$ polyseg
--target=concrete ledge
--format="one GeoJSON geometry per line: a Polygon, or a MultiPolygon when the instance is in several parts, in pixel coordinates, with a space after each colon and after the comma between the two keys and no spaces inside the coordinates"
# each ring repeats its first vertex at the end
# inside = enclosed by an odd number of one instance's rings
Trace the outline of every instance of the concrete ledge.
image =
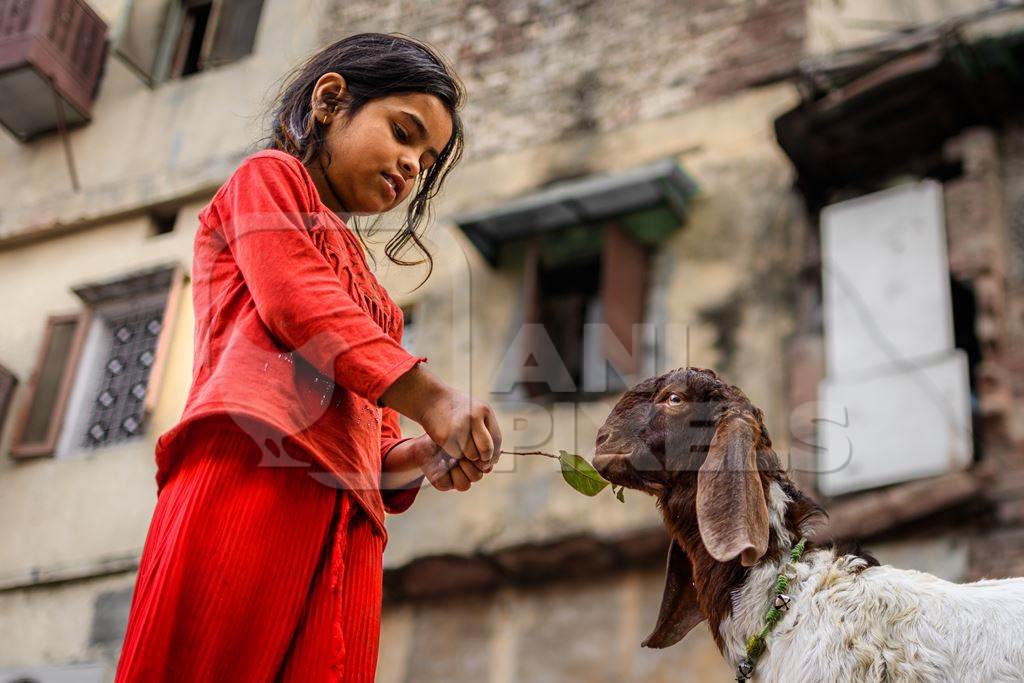
{"type": "Polygon", "coordinates": [[[932,514],[984,497],[988,473],[986,468],[978,467],[973,470],[953,473],[929,479],[924,479],[871,492],[857,494],[835,500],[826,506],[829,516],[828,524],[820,528],[814,536],[817,541],[863,539],[875,536],[901,525],[922,519],[932,514]]]}
{"type": "MultiPolygon", "coordinates": [[[[568,536],[544,542],[518,544],[486,553],[480,552],[469,555],[448,554],[422,557],[384,573],[385,602],[392,603],[414,600],[426,600],[447,595],[485,592],[498,586],[539,584],[612,573],[626,569],[661,567],[669,538],[661,525],[635,531],[623,536],[603,537],[583,534],[568,536]]],[[[828,524],[820,528],[814,537],[818,542],[872,538],[897,527],[979,499],[987,500],[985,490],[991,474],[988,467],[979,466],[970,471],[960,472],[833,500],[827,507],[830,515],[828,524]]],[[[139,554],[103,558],[78,565],[34,569],[22,575],[0,577],[0,592],[94,578],[138,570],[139,554]]]]}
{"type": "Polygon", "coordinates": [[[501,549],[488,554],[478,553],[471,555],[442,555],[419,558],[399,568],[385,571],[384,586],[385,602],[394,603],[412,600],[425,600],[453,594],[481,593],[500,586],[515,585],[531,585],[605,574],[636,567],[661,567],[668,541],[667,533],[659,526],[638,531],[627,536],[603,538],[586,535],[575,535],[540,543],[527,543],[501,549]]]}
{"type": "Polygon", "coordinates": [[[22,574],[0,577],[0,592],[95,578],[138,570],[140,554],[129,555],[107,557],[76,565],[35,568],[22,574]]]}

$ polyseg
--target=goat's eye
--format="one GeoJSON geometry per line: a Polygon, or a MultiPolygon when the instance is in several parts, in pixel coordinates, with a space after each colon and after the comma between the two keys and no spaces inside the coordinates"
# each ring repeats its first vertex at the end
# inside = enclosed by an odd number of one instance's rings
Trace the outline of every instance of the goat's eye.
{"type": "Polygon", "coordinates": [[[671,405],[678,405],[683,403],[683,399],[677,394],[673,393],[667,397],[666,402],[671,405]]]}

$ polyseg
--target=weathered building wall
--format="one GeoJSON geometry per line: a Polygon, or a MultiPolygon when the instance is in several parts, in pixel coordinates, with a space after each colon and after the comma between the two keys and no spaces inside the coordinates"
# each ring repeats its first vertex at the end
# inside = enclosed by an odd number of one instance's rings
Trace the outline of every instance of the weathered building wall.
{"type": "MultiPolygon", "coordinates": [[[[472,94],[467,111],[471,155],[475,158],[519,150],[581,133],[609,131],[634,122],[661,118],[745,88],[793,68],[802,52],[804,36],[804,1],[704,0],[689,2],[642,0],[626,3],[586,0],[544,2],[537,0],[444,0],[438,3],[392,2],[385,5],[362,0],[331,5],[321,36],[325,42],[360,31],[397,30],[424,39],[451,56],[472,94]]],[[[548,176],[573,175],[589,170],[585,164],[564,169],[549,168],[548,176]]]]}
{"type": "MultiPolygon", "coordinates": [[[[522,272],[488,267],[453,227],[451,215],[494,205],[567,175],[626,169],[662,158],[677,158],[703,188],[687,224],[654,260],[648,318],[676,330],[665,363],[714,365],[745,387],[783,425],[770,368],[788,324],[785,312],[762,285],[769,280],[777,292],[799,220],[788,197],[789,167],[771,141],[771,118],[795,102],[787,84],[744,93],[744,87],[797,58],[801,39],[800,4],[710,3],[699,12],[678,13],[670,2],[630,9],[611,3],[504,4],[410,3],[270,3],[266,5],[254,56],[235,64],[148,89],[116,60],[110,61],[92,123],[71,133],[83,189],[69,193],[59,141],[54,135],[28,145],[0,140],[0,185],[9,199],[0,218],[0,232],[9,238],[0,255],[5,290],[35,293],[4,308],[9,324],[0,335],[0,358],[24,379],[31,372],[45,314],[78,306],[70,287],[172,259],[188,268],[197,209],[259,137],[260,114],[286,66],[312,47],[313,26],[324,41],[359,30],[401,30],[425,39],[452,55],[469,88],[470,153],[438,204],[439,222],[430,235],[440,267],[429,285],[410,293],[423,273],[381,265],[382,275],[400,303],[417,302],[421,345],[436,373],[488,400],[495,367],[514,335],[522,272]],[[174,232],[153,238],[146,208],[196,197],[182,206],[174,232]],[[642,49],[635,37],[653,26],[664,34],[642,49]],[[66,236],[43,239],[52,227],[74,230],[66,236]]],[[[114,664],[133,580],[132,563],[142,546],[154,502],[152,441],[176,419],[188,387],[192,363],[189,306],[182,307],[159,404],[146,438],[67,460],[4,461],[0,515],[6,525],[0,568],[8,589],[0,591],[4,620],[29,625],[17,638],[0,643],[0,667],[93,660],[114,664]],[[73,581],[36,584],[37,577],[62,573],[73,581]],[[76,612],[58,629],[59,603],[76,612]]],[[[387,566],[406,588],[424,583],[424,573],[398,571],[415,561],[440,555],[500,557],[503,548],[590,536],[609,547],[659,526],[652,502],[633,495],[624,506],[607,496],[591,501],[567,489],[548,460],[504,458],[503,471],[465,495],[425,492],[412,513],[392,520],[387,566]]],[[[576,578],[583,595],[544,611],[564,588],[501,587],[498,603],[479,592],[473,610],[496,614],[513,603],[521,606],[487,637],[506,667],[497,680],[578,680],[592,651],[608,652],[597,640],[574,639],[583,650],[562,662],[536,623],[552,611],[552,635],[568,623],[615,634],[617,671],[644,681],[661,670],[667,681],[680,665],[695,673],[721,665],[706,636],[666,653],[642,653],[637,646],[656,611],[660,541],[649,569],[607,572],[594,588],[576,578]],[[514,669],[525,648],[544,655],[514,669]]],[[[507,444],[588,451],[610,401],[577,408],[570,403],[548,409],[498,403],[507,444]]],[[[464,608],[441,601],[416,607],[402,602],[388,609],[386,632],[409,628],[412,658],[447,642],[432,641],[439,620],[459,629],[464,608]]],[[[459,653],[440,649],[434,667],[409,666],[408,680],[427,680],[458,662],[459,653]]],[[[545,582],[579,571],[588,557],[567,552],[567,566],[534,578],[545,582]]],[[[113,21],[121,5],[109,3],[99,8],[113,21]]],[[[382,678],[396,662],[384,652],[382,678]]]]}
{"type": "Polygon", "coordinates": [[[982,11],[994,5],[987,0],[859,0],[855,2],[840,0],[808,0],[807,5],[807,52],[812,55],[827,55],[847,49],[863,47],[907,27],[935,24],[956,17],[982,11]]]}
{"type": "Polygon", "coordinates": [[[731,672],[719,655],[705,626],[700,627],[677,646],[663,650],[640,649],[639,644],[654,626],[662,588],[662,575],[654,570],[632,572],[552,583],[532,589],[503,588],[490,595],[448,599],[442,602],[407,604],[386,610],[377,680],[381,683],[438,683],[450,681],[486,681],[496,683],[579,681],[590,683],[676,683],[680,681],[728,680],[731,672]]]}
{"type": "MultiPolygon", "coordinates": [[[[0,238],[63,226],[104,223],[123,213],[140,212],[152,205],[198,194],[211,196],[262,134],[263,114],[276,91],[276,80],[315,47],[325,0],[265,0],[253,55],[233,63],[149,88],[118,58],[109,56],[90,124],[72,131],[70,137],[82,189],[76,193],[71,190],[60,136],[51,134],[25,145],[6,135],[0,136],[0,183],[5,201],[0,214],[0,238]]],[[[94,5],[115,34],[124,18],[127,0],[108,0],[94,5]]]]}
{"type": "MultiPolygon", "coordinates": [[[[992,270],[1001,271],[1002,277],[983,291],[996,308],[998,316],[988,316],[978,328],[997,338],[997,344],[990,346],[992,358],[985,379],[990,399],[985,407],[987,443],[990,455],[995,459],[992,493],[996,506],[994,523],[975,539],[972,555],[972,576],[1024,576],[1024,128],[1018,123],[997,134],[982,136],[975,154],[975,167],[989,174],[994,186],[987,195],[994,198],[999,230],[987,252],[995,262],[992,270]]],[[[981,234],[974,240],[984,239],[984,224],[973,227],[981,234]]],[[[977,251],[985,254],[984,244],[977,251]]]]}
{"type": "MultiPolygon", "coordinates": [[[[276,79],[316,45],[314,32],[323,3],[266,0],[254,55],[228,66],[149,88],[117,58],[109,58],[91,123],[69,133],[82,190],[72,193],[59,136],[53,134],[24,145],[0,134],[0,291],[4,324],[0,334],[0,362],[15,372],[24,386],[33,370],[47,315],[78,310],[82,305],[70,288],[99,279],[119,276],[150,265],[176,262],[189,270],[197,212],[259,138],[263,112],[276,79]],[[180,210],[175,231],[155,236],[148,209],[164,202],[180,210]],[[44,231],[55,229],[58,236],[47,238],[44,231]]],[[[0,643],[0,671],[14,667],[100,661],[111,679],[120,645],[137,563],[155,501],[153,446],[156,437],[176,422],[191,380],[192,356],[191,292],[186,285],[174,329],[160,395],[144,438],[65,459],[45,458],[16,463],[9,458],[13,427],[26,395],[20,390],[0,435],[0,620],[5,636],[0,643]]],[[[92,3],[116,33],[128,2],[105,0],[92,3]]]]}
{"type": "MultiPolygon", "coordinates": [[[[601,156],[624,168],[664,157],[665,150],[696,148],[679,159],[703,188],[687,224],[661,250],[654,261],[647,319],[666,329],[664,370],[686,364],[688,329],[690,363],[717,368],[740,385],[765,409],[783,447],[788,429],[777,386],[783,380],[777,359],[790,326],[787,303],[781,297],[801,223],[788,189],[789,171],[770,138],[771,115],[792,103],[792,92],[785,86],[744,94],[673,117],[604,134],[601,144],[610,154],[601,156]]],[[[423,491],[414,513],[392,519],[388,560],[392,566],[424,554],[462,553],[585,531],[611,535],[656,524],[653,506],[635,497],[624,507],[607,495],[591,501],[566,488],[547,459],[506,456],[487,484],[460,496],[423,491]]],[[[416,333],[431,368],[442,377],[461,377],[465,358],[450,341],[453,334],[471,333],[473,392],[500,409],[507,448],[589,451],[614,398],[594,405],[569,403],[524,407],[490,394],[497,362],[517,332],[520,272],[486,267],[474,252],[444,257],[457,265],[438,269],[437,278],[415,296],[424,308],[416,333]],[[458,282],[469,281],[473,292],[472,314],[452,301],[449,271],[458,282]]],[[[480,177],[482,165],[496,187],[505,187],[504,181],[535,172],[529,158],[509,156],[485,160],[456,177],[480,177]]],[[[448,200],[458,202],[473,191],[471,184],[453,183],[448,200]]],[[[549,144],[543,151],[558,157],[579,143],[549,144]]]]}
{"type": "MultiPolygon", "coordinates": [[[[30,577],[34,570],[84,566],[105,557],[125,557],[139,552],[155,499],[153,444],[157,435],[176,422],[191,378],[191,356],[181,353],[191,346],[191,306],[182,306],[174,331],[175,343],[165,386],[147,437],[66,459],[43,458],[23,463],[0,457],[3,493],[0,497],[0,517],[4,522],[4,541],[0,546],[0,579],[9,582],[30,577]]],[[[89,231],[0,252],[0,271],[11,294],[3,303],[8,324],[0,335],[0,359],[21,377],[27,379],[35,362],[45,315],[78,310],[82,304],[71,291],[71,287],[167,262],[178,262],[187,269],[191,263],[192,239],[199,204],[185,209],[179,229],[166,235],[151,236],[144,220],[125,220],[89,231]]],[[[9,450],[13,429],[4,431],[4,453],[9,450]]],[[[12,421],[20,405],[14,404],[12,421]]]]}
{"type": "MultiPolygon", "coordinates": [[[[0,358],[24,379],[31,370],[46,314],[77,305],[70,286],[173,259],[188,267],[197,211],[256,141],[276,78],[316,45],[362,30],[398,30],[431,42],[451,57],[468,85],[469,153],[436,204],[438,220],[428,236],[439,265],[428,285],[414,291],[423,271],[390,266],[379,256],[381,277],[400,304],[417,304],[417,347],[437,375],[496,404],[508,447],[588,451],[614,397],[589,404],[526,405],[491,393],[496,367],[517,332],[523,276],[517,265],[489,267],[452,224],[459,213],[490,208],[560,178],[631,168],[663,158],[676,159],[700,186],[687,223],[660,248],[652,262],[646,320],[665,330],[662,370],[687,364],[716,368],[764,409],[774,441],[785,459],[791,439],[790,408],[814,399],[806,390],[821,359],[805,311],[816,306],[793,283],[806,279],[815,248],[787,160],[773,140],[772,121],[797,102],[796,88],[786,83],[757,84],[793,69],[804,52],[806,11],[802,2],[757,0],[492,2],[348,2],[267,0],[254,56],[237,63],[148,89],[118,61],[110,60],[92,123],[70,134],[84,189],[72,195],[55,135],[24,146],[0,137],[0,241],[0,285],[4,292],[0,358]],[[175,232],[152,238],[146,209],[167,202],[182,204],[175,232]],[[79,231],[45,240],[41,231],[55,225],[79,231]]],[[[624,506],[607,494],[589,500],[569,490],[547,459],[505,456],[497,473],[464,495],[425,490],[411,512],[389,520],[388,590],[379,676],[381,681],[658,681],[723,679],[728,675],[705,629],[665,652],[642,651],[638,645],[653,623],[661,591],[659,522],[651,500],[629,492],[624,506]],[[436,581],[451,581],[447,595],[433,595],[436,581]],[[529,548],[546,560],[530,566],[529,548]]],[[[146,438],[77,458],[0,464],[0,579],[0,619],[24,627],[0,642],[0,668],[46,662],[116,661],[134,573],[155,499],[153,441],[179,414],[191,376],[190,306],[184,306],[175,330],[159,404],[146,438]],[[78,577],[62,583],[38,583],[38,575],[61,570],[78,577]]],[[[897,540],[879,556],[959,579],[967,572],[967,543],[955,534],[931,544],[897,540]]],[[[124,4],[109,0],[96,5],[113,21],[124,4]]],[[[396,224],[391,216],[382,222],[381,243],[396,224]]],[[[8,427],[0,453],[10,448],[8,427]]]]}

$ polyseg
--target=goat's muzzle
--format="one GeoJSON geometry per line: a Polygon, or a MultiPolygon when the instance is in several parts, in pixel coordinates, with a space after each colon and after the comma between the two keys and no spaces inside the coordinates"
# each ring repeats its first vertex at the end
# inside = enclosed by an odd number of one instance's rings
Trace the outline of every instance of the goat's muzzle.
{"type": "Polygon", "coordinates": [[[612,453],[596,453],[592,461],[592,464],[602,477],[614,482],[610,477],[614,477],[617,470],[624,470],[625,463],[628,459],[628,454],[612,453]]]}
{"type": "Polygon", "coordinates": [[[630,489],[647,490],[649,486],[639,475],[631,462],[631,453],[611,453],[597,452],[594,457],[592,463],[594,467],[602,477],[613,484],[623,486],[630,489]]]}

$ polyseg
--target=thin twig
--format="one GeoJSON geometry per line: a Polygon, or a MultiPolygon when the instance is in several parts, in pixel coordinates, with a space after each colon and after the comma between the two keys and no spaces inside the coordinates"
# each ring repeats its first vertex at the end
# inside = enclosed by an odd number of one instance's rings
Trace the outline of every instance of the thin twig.
{"type": "Polygon", "coordinates": [[[517,455],[539,455],[550,458],[555,459],[559,459],[560,456],[540,451],[520,452],[516,452],[500,451],[500,454],[517,455]]]}

